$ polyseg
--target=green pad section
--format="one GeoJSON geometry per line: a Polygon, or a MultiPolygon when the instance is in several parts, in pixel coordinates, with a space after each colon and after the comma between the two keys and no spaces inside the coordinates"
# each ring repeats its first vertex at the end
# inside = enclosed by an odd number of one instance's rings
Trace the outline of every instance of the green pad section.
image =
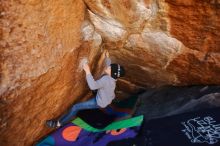
{"type": "Polygon", "coordinates": [[[83,119],[77,118],[71,122],[78,126],[88,131],[95,132],[100,132],[110,130],[114,130],[118,129],[127,128],[131,127],[140,126],[143,121],[143,115],[139,116],[132,118],[120,121],[117,121],[112,123],[103,129],[98,129],[91,126],[82,120],[83,119]]]}

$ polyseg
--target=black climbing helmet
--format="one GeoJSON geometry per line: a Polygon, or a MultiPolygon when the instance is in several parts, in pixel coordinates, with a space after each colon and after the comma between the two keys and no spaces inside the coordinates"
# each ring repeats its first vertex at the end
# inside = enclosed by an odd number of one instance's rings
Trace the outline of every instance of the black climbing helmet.
{"type": "Polygon", "coordinates": [[[111,67],[111,77],[115,79],[120,78],[118,77],[122,77],[126,74],[125,73],[124,67],[118,64],[112,64],[110,65],[111,67]]]}

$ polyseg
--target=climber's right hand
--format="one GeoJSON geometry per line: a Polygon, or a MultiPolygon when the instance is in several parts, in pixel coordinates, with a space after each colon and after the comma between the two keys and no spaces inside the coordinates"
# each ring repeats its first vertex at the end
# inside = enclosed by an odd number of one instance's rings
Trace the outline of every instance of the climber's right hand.
{"type": "Polygon", "coordinates": [[[105,57],[109,58],[109,53],[106,49],[105,53],[105,57]]]}

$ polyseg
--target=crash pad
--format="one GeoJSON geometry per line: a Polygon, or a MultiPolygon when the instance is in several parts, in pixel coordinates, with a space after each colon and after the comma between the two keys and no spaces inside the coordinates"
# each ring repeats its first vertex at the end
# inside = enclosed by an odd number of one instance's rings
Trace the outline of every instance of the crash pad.
{"type": "Polygon", "coordinates": [[[119,119],[131,116],[135,108],[136,103],[138,98],[138,95],[132,95],[131,97],[121,100],[114,100],[110,105],[105,108],[95,109],[83,110],[78,112],[77,117],[79,117],[88,124],[95,128],[99,129],[103,129],[104,128],[114,121],[118,119],[119,119]]]}
{"type": "MultiPolygon", "coordinates": [[[[142,119],[143,121],[143,116],[138,116],[140,117],[136,117],[129,119],[116,122],[109,126],[104,129],[94,129],[96,128],[88,129],[88,126],[84,129],[83,125],[76,122],[77,119],[74,121],[57,130],[44,139],[35,145],[40,146],[107,146],[108,143],[114,141],[135,137],[137,135],[141,125],[142,119]],[[136,124],[130,125],[130,124],[134,122],[136,124]],[[74,124],[77,123],[78,125],[74,124]],[[116,129],[119,128],[121,129],[116,129]]],[[[80,119],[79,117],[78,120],[80,119]]]]}
{"type": "Polygon", "coordinates": [[[111,123],[118,117],[111,115],[110,115],[99,109],[91,109],[89,110],[83,110],[79,112],[78,111],[77,117],[78,117],[90,125],[95,128],[102,129],[104,128],[111,123]]]}
{"type": "Polygon", "coordinates": [[[143,120],[143,116],[138,116],[136,117],[124,120],[114,122],[110,124],[106,127],[102,129],[98,129],[91,126],[82,120],[83,119],[77,118],[71,122],[78,126],[88,131],[96,132],[100,132],[109,130],[118,129],[127,128],[141,125],[141,124],[143,120]]]}

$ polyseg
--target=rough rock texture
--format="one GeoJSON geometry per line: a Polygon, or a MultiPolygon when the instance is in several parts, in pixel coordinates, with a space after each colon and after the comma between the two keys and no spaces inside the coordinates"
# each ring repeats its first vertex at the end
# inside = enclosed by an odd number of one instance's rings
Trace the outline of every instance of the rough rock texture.
{"type": "Polygon", "coordinates": [[[30,0],[20,1],[9,0],[5,1],[1,1],[2,6],[1,11],[1,64],[0,113],[0,146],[9,146],[16,145],[23,146],[31,145],[38,139],[49,132],[49,128],[45,128],[44,123],[46,119],[50,119],[56,117],[66,110],[68,106],[87,94],[88,90],[84,77],[84,73],[78,68],[81,58],[88,57],[92,65],[96,64],[100,54],[99,46],[101,42],[101,38],[99,34],[94,34],[94,27],[89,23],[84,22],[85,7],[83,2],[80,0],[75,1],[71,0],[49,0],[45,1],[37,0],[30,0]],[[83,36],[87,33],[86,38],[83,36]]]}
{"type": "Polygon", "coordinates": [[[220,77],[218,77],[220,73],[220,41],[219,37],[220,25],[220,1],[214,0],[211,1],[207,0],[202,1],[192,0],[144,0],[123,0],[119,1],[115,0],[110,1],[106,0],[85,0],[88,7],[90,19],[96,28],[97,31],[102,35],[104,42],[104,46],[110,50],[111,55],[115,57],[115,61],[119,62],[125,66],[127,70],[127,75],[126,79],[133,83],[143,86],[158,86],[170,84],[175,85],[208,84],[220,84],[220,77]]]}
{"type": "Polygon", "coordinates": [[[102,53],[104,49],[108,49],[113,60],[125,66],[126,70],[126,77],[119,81],[118,89],[128,93],[136,92],[141,87],[154,87],[166,85],[220,84],[220,0],[183,0],[83,0],[22,0],[24,1],[16,0],[2,0],[0,8],[1,29],[0,34],[1,38],[0,49],[1,74],[0,101],[0,145],[8,146],[15,145],[31,145],[41,137],[50,132],[44,125],[45,120],[59,116],[62,113],[73,103],[86,99],[88,91],[82,70],[79,68],[80,60],[87,57],[97,78],[100,73],[102,67],[103,57],[102,53]]]}

